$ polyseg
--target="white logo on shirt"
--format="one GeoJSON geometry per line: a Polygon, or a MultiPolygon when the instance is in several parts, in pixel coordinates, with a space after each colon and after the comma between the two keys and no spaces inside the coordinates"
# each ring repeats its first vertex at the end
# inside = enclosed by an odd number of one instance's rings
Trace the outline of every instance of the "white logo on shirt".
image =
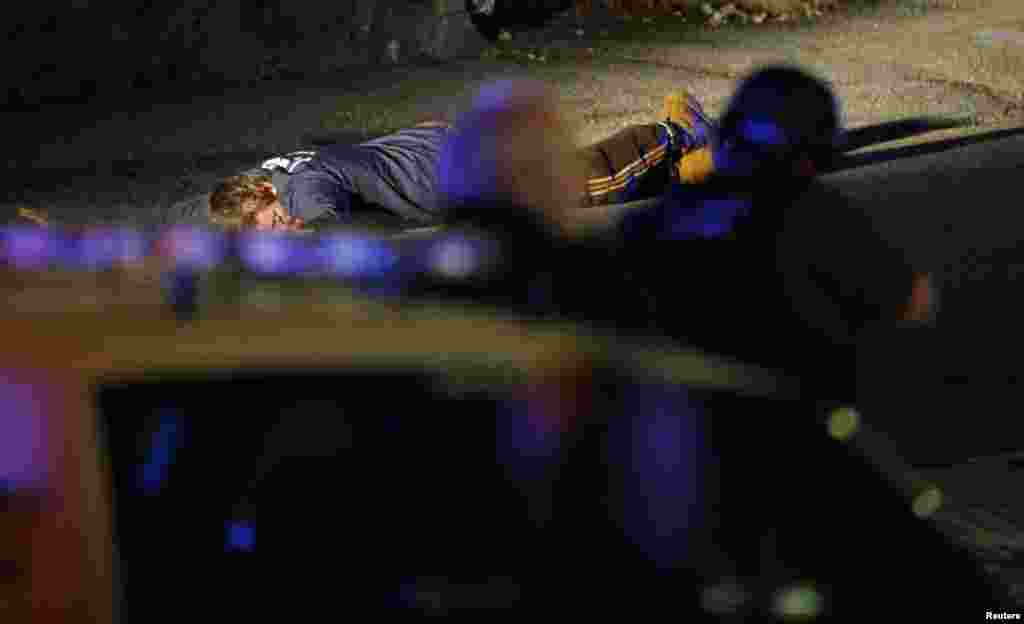
{"type": "Polygon", "coordinates": [[[280,170],[289,174],[293,173],[298,166],[311,160],[316,156],[316,152],[312,151],[297,151],[269,159],[261,164],[261,168],[268,170],[280,170]]]}

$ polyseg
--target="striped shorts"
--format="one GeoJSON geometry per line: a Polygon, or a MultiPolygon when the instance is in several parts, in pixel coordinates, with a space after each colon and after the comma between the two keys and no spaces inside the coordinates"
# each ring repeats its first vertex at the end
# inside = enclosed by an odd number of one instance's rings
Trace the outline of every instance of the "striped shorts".
{"type": "Polygon", "coordinates": [[[583,207],[627,202],[659,195],[673,179],[673,161],[678,157],[671,153],[668,132],[660,124],[630,125],[607,138],[580,150],[587,178],[586,189],[583,199],[583,207]]]}

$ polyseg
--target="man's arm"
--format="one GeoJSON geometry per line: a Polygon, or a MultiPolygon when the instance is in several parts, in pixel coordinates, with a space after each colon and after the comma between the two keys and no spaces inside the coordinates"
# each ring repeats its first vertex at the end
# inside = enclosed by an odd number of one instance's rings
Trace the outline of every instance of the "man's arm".
{"type": "Polygon", "coordinates": [[[280,199],[291,217],[300,219],[306,223],[320,219],[346,219],[351,217],[352,196],[337,177],[321,165],[320,161],[315,159],[298,167],[290,177],[286,188],[280,199]]]}

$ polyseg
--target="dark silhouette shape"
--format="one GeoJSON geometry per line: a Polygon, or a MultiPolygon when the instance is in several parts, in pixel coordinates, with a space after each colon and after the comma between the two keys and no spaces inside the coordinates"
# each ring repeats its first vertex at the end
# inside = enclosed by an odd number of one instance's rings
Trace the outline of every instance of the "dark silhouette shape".
{"type": "Polygon", "coordinates": [[[975,118],[971,115],[951,115],[947,116],[925,116],[908,118],[846,130],[837,139],[835,143],[835,152],[840,153],[847,153],[874,145],[914,136],[938,130],[969,126],[975,123],[975,118]]]}
{"type": "Polygon", "coordinates": [[[822,173],[829,173],[862,167],[896,160],[909,158],[947,151],[975,144],[998,140],[1024,134],[1024,128],[1013,128],[1009,129],[998,130],[965,137],[959,137],[926,143],[855,154],[838,154],[830,167],[822,173]]]}

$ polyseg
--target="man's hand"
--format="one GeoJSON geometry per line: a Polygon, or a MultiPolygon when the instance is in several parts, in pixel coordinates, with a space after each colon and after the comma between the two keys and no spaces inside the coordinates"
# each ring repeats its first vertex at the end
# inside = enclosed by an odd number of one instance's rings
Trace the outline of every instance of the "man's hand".
{"type": "Polygon", "coordinates": [[[306,229],[304,221],[298,217],[286,216],[275,220],[271,229],[290,231],[302,231],[306,229]]]}
{"type": "Polygon", "coordinates": [[[289,215],[278,200],[245,216],[243,222],[244,227],[260,230],[273,230],[295,232],[310,232],[303,219],[289,215]]]}

